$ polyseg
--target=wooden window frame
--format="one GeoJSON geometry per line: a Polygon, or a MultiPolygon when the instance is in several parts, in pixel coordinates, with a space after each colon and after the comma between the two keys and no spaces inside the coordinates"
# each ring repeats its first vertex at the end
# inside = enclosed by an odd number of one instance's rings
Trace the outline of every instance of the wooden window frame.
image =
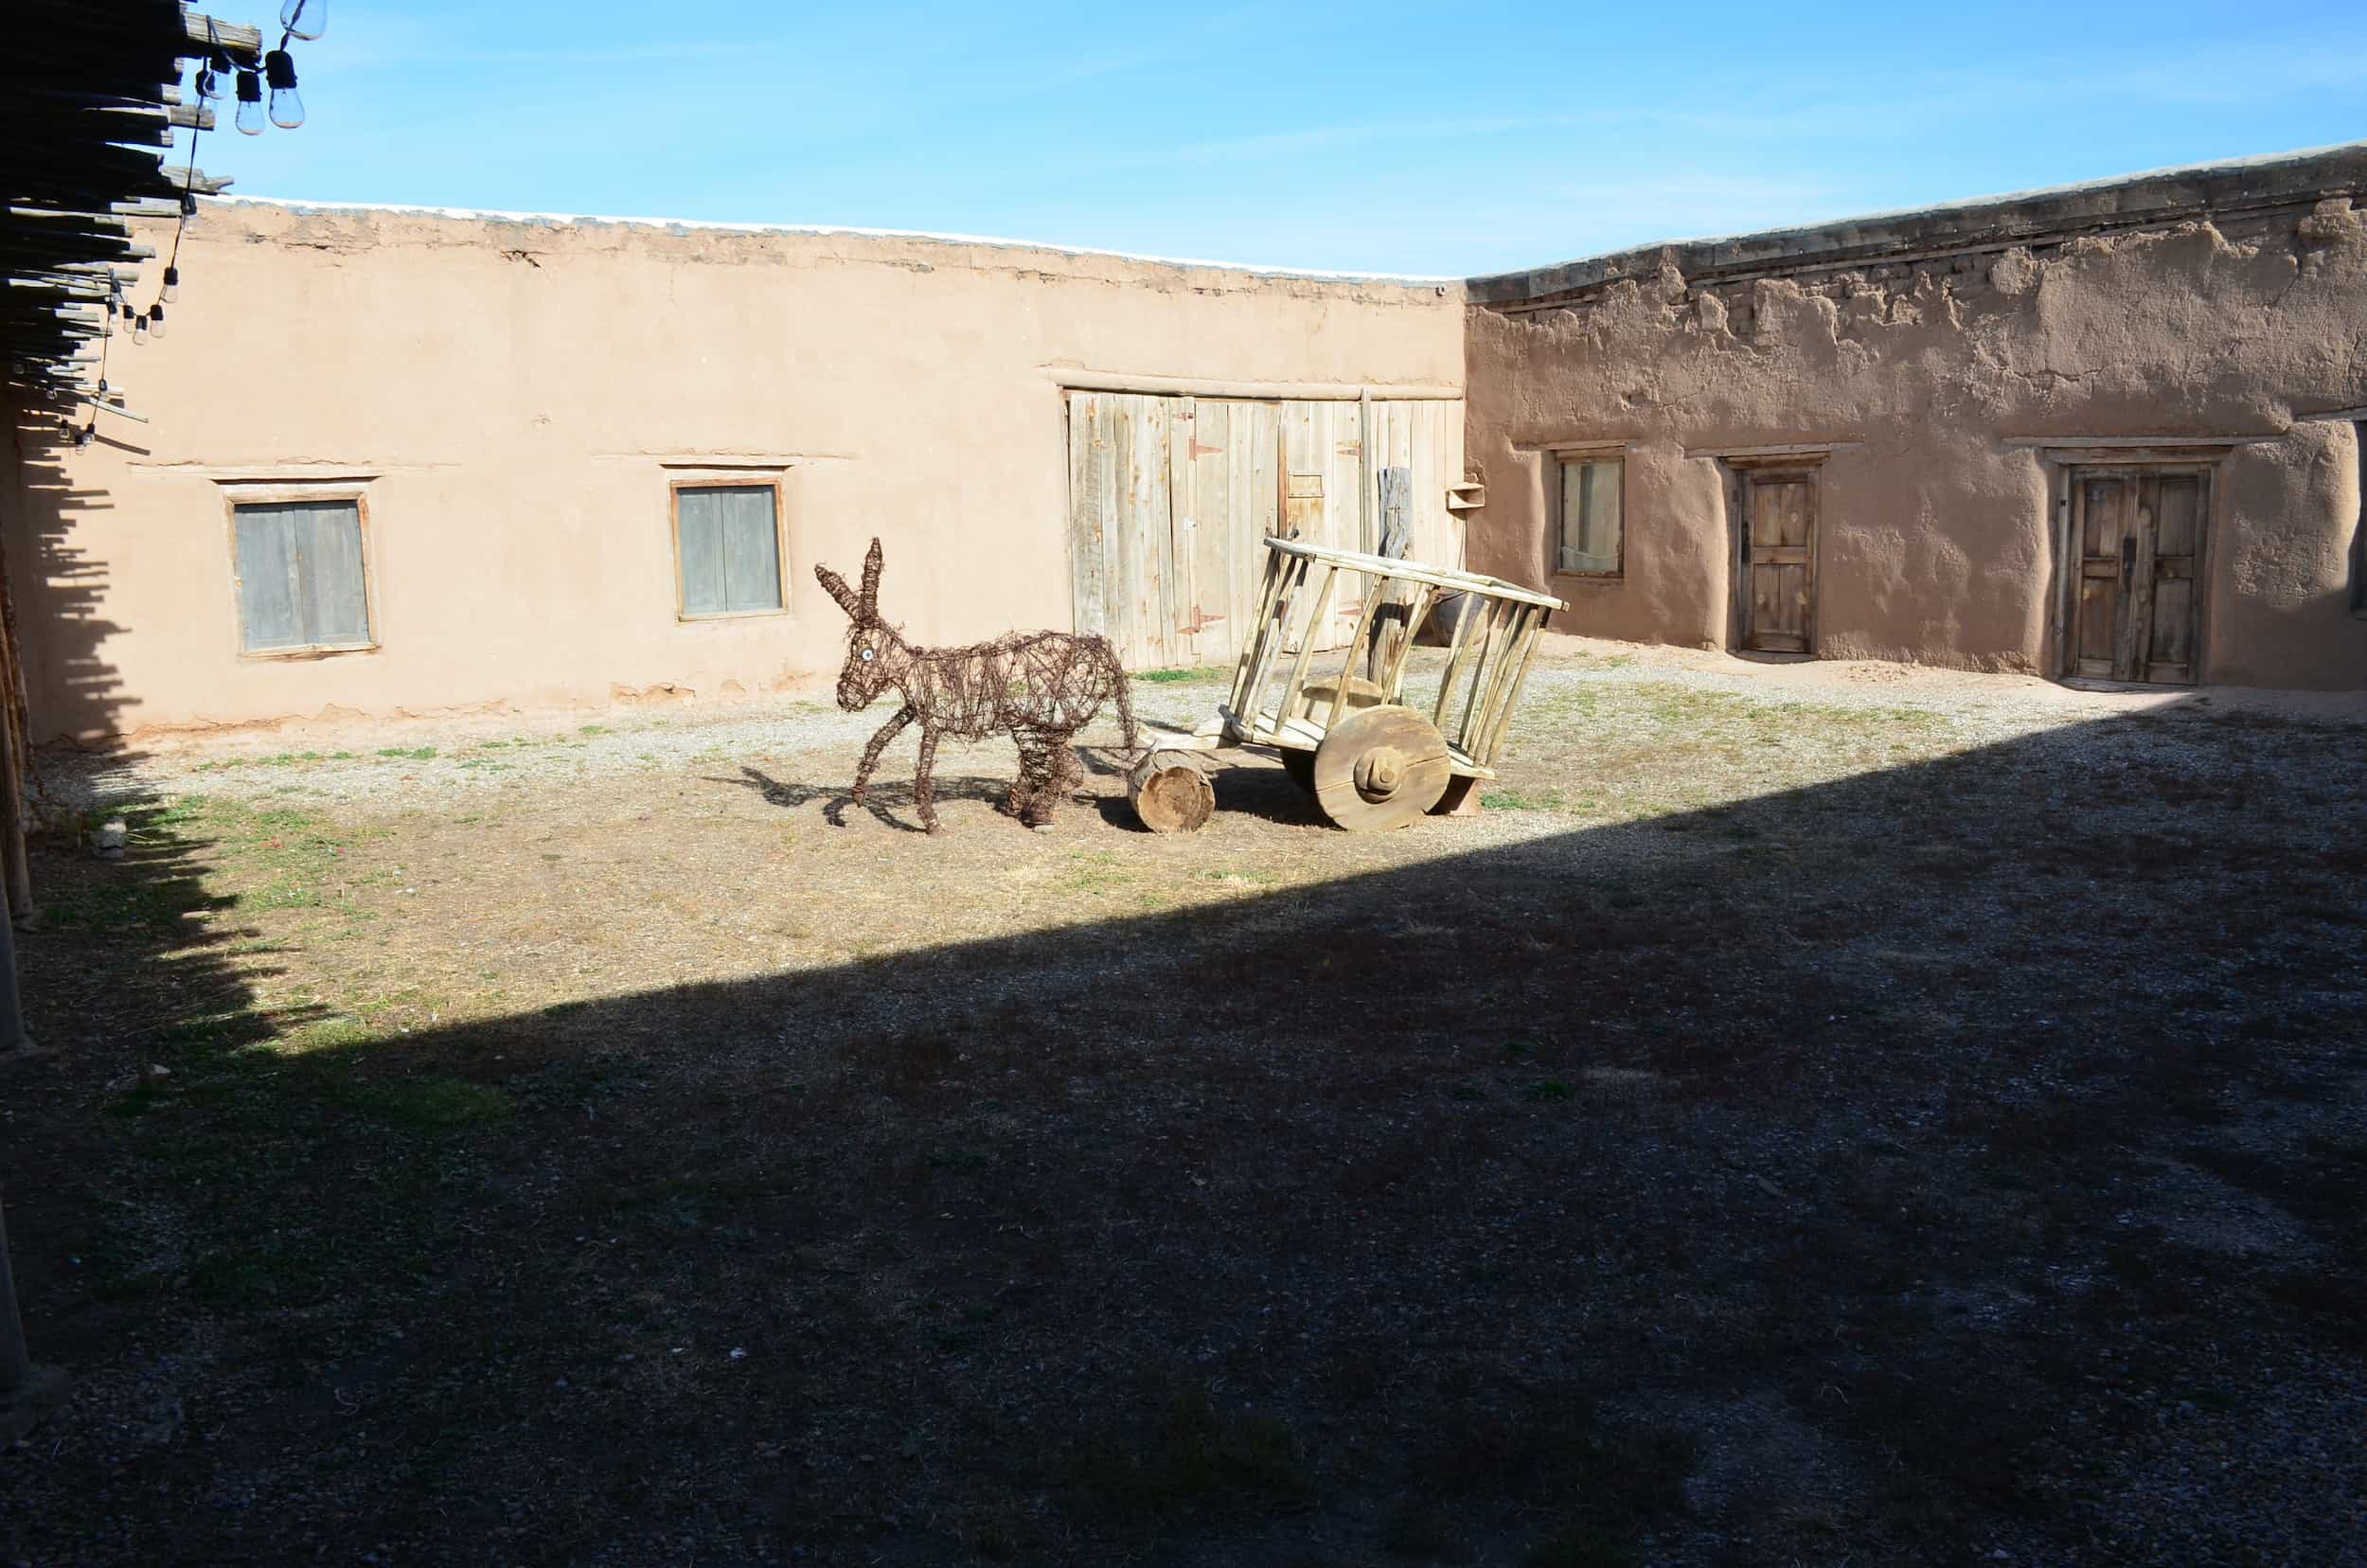
{"type": "Polygon", "coordinates": [[[344,655],[374,653],[383,649],[369,500],[365,487],[357,484],[288,484],[248,483],[223,485],[235,655],[241,661],[317,660],[344,655]],[[239,514],[241,508],[349,502],[356,508],[361,550],[366,640],[352,643],[312,644],[259,650],[247,648],[243,581],[239,571],[238,541],[239,514]]]}
{"type": "Polygon", "coordinates": [[[1547,531],[1548,577],[1575,583],[1615,583],[1624,581],[1628,524],[1628,455],[1626,443],[1559,443],[1544,448],[1554,469],[1548,510],[1551,523],[1547,531]],[[1567,492],[1566,468],[1576,465],[1608,463],[1618,465],[1620,532],[1614,567],[1606,571],[1574,571],[1560,567],[1567,492]]]}
{"type": "Polygon", "coordinates": [[[749,478],[743,471],[731,473],[670,477],[667,494],[670,546],[675,591],[675,617],[678,625],[694,625],[789,616],[792,611],[790,539],[786,489],[781,474],[749,478]],[[685,490],[770,490],[773,499],[779,606],[740,611],[691,613],[686,606],[680,541],[680,493],[685,490]]]}
{"type": "Polygon", "coordinates": [[[2199,519],[2204,537],[2196,555],[2193,675],[2184,687],[2198,688],[2208,684],[2207,660],[2216,561],[2224,529],[2222,464],[2236,441],[2152,446],[2132,443],[2124,447],[2051,447],[2042,452],[2053,472],[2055,567],[2056,575],[2050,629],[2056,645],[2047,666],[2057,682],[2078,679],[2180,690],[2180,683],[2125,682],[2077,674],[2077,615],[2080,565],[2076,492],[2084,471],[2125,470],[2154,475],[2195,475],[2203,489],[2199,519]]]}

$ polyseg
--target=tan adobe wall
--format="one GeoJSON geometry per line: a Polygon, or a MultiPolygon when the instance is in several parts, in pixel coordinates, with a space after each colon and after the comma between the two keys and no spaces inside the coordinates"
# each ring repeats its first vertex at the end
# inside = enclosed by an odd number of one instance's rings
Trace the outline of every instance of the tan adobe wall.
{"type": "Polygon", "coordinates": [[[116,339],[109,375],[149,424],[100,418],[100,444],[62,453],[38,425],[20,430],[31,535],[11,543],[37,734],[46,737],[320,714],[584,704],[801,687],[837,672],[845,621],[810,577],[816,560],[852,573],[875,531],[887,544],[882,603],[918,639],[949,642],[1070,620],[1063,373],[1245,383],[1460,386],[1463,326],[1459,286],[1308,277],[962,241],[208,203],[185,241],[168,339],[136,349],[116,339]],[[225,481],[336,481],[365,475],[378,650],[305,659],[240,656],[225,481]],[[782,465],[790,555],[785,615],[680,622],[667,487],[752,462],[782,465]]]}
{"type": "Polygon", "coordinates": [[[2350,614],[2352,536],[2358,517],[2359,469],[2353,425],[2308,416],[2367,404],[2367,221],[2340,200],[2071,239],[1771,276],[1687,280],[1668,252],[1656,273],[1587,284],[1566,309],[1496,288],[1498,303],[1472,307],[1467,343],[1468,460],[1483,472],[1487,501],[1468,526],[1471,567],[1555,588],[1574,603],[1567,629],[1612,637],[1728,647],[1734,566],[1721,452],[1789,444],[1831,444],[1822,474],[1816,648],[1821,654],[2058,674],[2056,504],[2065,483],[2046,442],[2115,437],[2259,437],[2222,452],[2204,575],[2203,680],[2289,686],[2367,686],[2367,623],[2350,614]],[[1614,582],[1550,576],[1551,442],[1627,441],[1626,577],[1614,582]]]}

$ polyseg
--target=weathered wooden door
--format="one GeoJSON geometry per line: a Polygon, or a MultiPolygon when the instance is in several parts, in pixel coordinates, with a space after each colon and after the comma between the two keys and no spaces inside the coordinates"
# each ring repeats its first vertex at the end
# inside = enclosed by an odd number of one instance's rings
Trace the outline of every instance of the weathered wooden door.
{"type": "MultiPolygon", "coordinates": [[[[1377,465],[1397,464],[1413,472],[1415,558],[1455,568],[1463,563],[1461,521],[1446,506],[1448,487],[1462,478],[1461,403],[1454,401],[1262,401],[1078,391],[1069,394],[1069,540],[1077,629],[1107,636],[1129,668],[1229,665],[1237,658],[1257,607],[1269,533],[1293,533],[1306,542],[1368,551],[1379,548],[1379,508],[1366,495],[1378,483],[1377,465]]],[[[1352,633],[1361,597],[1338,594],[1318,646],[1338,646],[1352,633]]]]}
{"type": "Polygon", "coordinates": [[[1741,472],[1741,648],[1748,650],[1803,653],[1814,651],[1814,538],[1817,516],[1816,474],[1813,470],[1753,469],[1741,472]]]}
{"type": "Polygon", "coordinates": [[[1280,498],[1276,466],[1280,448],[1278,405],[1268,401],[1174,398],[1172,415],[1190,460],[1184,483],[1171,496],[1170,538],[1180,579],[1175,664],[1194,667],[1229,665],[1237,658],[1247,617],[1254,615],[1266,554],[1258,542],[1277,530],[1280,498]]]}
{"type": "Polygon", "coordinates": [[[2198,580],[2208,494],[2208,471],[2199,469],[2100,468],[2073,470],[2072,532],[2078,559],[2068,655],[2069,674],[2134,682],[2190,684],[2196,681],[2198,580]]]}

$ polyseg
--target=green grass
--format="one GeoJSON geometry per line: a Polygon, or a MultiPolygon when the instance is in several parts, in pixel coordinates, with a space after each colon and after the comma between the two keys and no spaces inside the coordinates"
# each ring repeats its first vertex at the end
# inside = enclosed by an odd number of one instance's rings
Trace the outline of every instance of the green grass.
{"type": "Polygon", "coordinates": [[[1482,804],[1484,810],[1504,811],[1537,811],[1549,812],[1564,811],[1568,803],[1561,791],[1555,789],[1522,790],[1519,788],[1483,793],[1482,804]]]}
{"type": "Polygon", "coordinates": [[[433,758],[437,755],[436,748],[430,746],[421,746],[415,748],[395,747],[381,749],[376,755],[382,757],[414,760],[424,760],[433,758]]]}
{"type": "Polygon", "coordinates": [[[1184,667],[1134,672],[1132,678],[1136,683],[1171,684],[1214,680],[1230,676],[1231,670],[1217,667],[1184,667]]]}

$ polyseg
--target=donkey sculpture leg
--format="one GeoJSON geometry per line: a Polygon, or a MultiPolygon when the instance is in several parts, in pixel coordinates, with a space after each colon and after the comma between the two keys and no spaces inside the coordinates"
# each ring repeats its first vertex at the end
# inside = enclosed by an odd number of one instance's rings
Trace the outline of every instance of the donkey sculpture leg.
{"type": "Polygon", "coordinates": [[[1006,808],[1029,828],[1049,825],[1059,805],[1083,785],[1083,772],[1066,733],[1020,728],[1013,731],[1020,757],[1020,770],[1006,799],[1006,808]]]}
{"type": "Polygon", "coordinates": [[[927,832],[934,834],[939,831],[939,824],[934,802],[934,768],[939,738],[939,730],[924,720],[916,776],[915,794],[917,814],[927,832]]]}
{"type": "Polygon", "coordinates": [[[907,702],[870,740],[861,757],[850,796],[857,805],[866,804],[870,779],[886,746],[918,716],[916,707],[907,702]]]}

